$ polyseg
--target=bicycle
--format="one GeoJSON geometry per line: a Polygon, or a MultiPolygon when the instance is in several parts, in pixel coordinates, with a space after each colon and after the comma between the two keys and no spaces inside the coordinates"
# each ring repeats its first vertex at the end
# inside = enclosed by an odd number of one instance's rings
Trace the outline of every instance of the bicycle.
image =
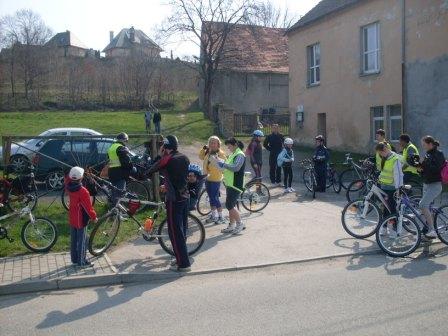
{"type": "Polygon", "coordinates": [[[0,202],[7,206],[10,211],[20,210],[23,206],[24,201],[28,205],[31,210],[34,210],[38,202],[37,187],[35,180],[35,176],[32,168],[30,174],[20,175],[14,178],[0,178],[0,202]]]}
{"type": "MultiPolygon", "coordinates": [[[[300,164],[306,167],[302,175],[303,181],[307,189],[311,192],[313,192],[313,198],[315,198],[315,192],[314,190],[317,185],[317,181],[313,161],[309,159],[300,161],[300,164]]],[[[333,187],[333,190],[338,194],[341,190],[341,185],[339,180],[339,176],[337,172],[334,168],[334,164],[329,163],[327,167],[326,189],[333,187]]]]}
{"type": "MultiPolygon", "coordinates": [[[[0,222],[1,222],[13,217],[21,218],[28,216],[29,220],[22,226],[21,235],[21,239],[26,248],[33,252],[48,252],[53,247],[57,240],[58,236],[58,232],[54,223],[46,217],[36,217],[32,214],[32,210],[29,204],[33,200],[28,198],[25,202],[25,206],[19,210],[15,210],[11,213],[1,216],[0,217],[0,222]]],[[[11,224],[4,226],[0,226],[0,239],[7,239],[10,243],[15,242],[13,238],[9,237],[8,231],[11,227],[11,224]]]]}
{"type": "MultiPolygon", "coordinates": [[[[101,216],[93,228],[89,238],[88,247],[90,253],[95,256],[102,255],[110,248],[118,234],[120,228],[122,215],[127,215],[129,220],[137,225],[139,234],[141,234],[145,240],[150,241],[157,239],[162,249],[170,255],[174,255],[169,236],[166,218],[159,225],[155,225],[156,220],[159,219],[161,212],[165,210],[165,205],[163,202],[157,203],[149,201],[144,201],[134,198],[134,195],[126,193],[126,197],[120,198],[116,204],[105,215],[101,216]],[[135,216],[137,210],[143,206],[154,206],[156,209],[152,217],[148,218],[150,227],[147,227],[146,223],[141,223],[135,216]],[[127,208],[123,203],[127,202],[127,208]]],[[[191,255],[197,252],[203,245],[205,238],[205,228],[201,221],[196,217],[189,213],[188,216],[188,222],[185,231],[188,254],[191,255]]]]}
{"type": "MultiPolygon", "coordinates": [[[[110,182],[99,177],[88,171],[85,175],[83,181],[83,185],[87,187],[91,195],[91,201],[93,206],[97,202],[102,205],[112,204],[112,191],[114,187],[110,182]]],[[[129,181],[126,184],[126,191],[132,194],[136,197],[141,200],[150,200],[150,192],[144,183],[136,180],[131,177],[129,181]]],[[[66,188],[63,188],[61,195],[61,201],[65,209],[68,210],[69,208],[69,196],[67,192],[66,188]]],[[[147,207],[143,207],[138,211],[143,211],[147,207]]]]}
{"type": "Polygon", "coordinates": [[[369,170],[371,169],[371,165],[370,165],[368,160],[360,160],[358,165],[355,163],[350,153],[345,155],[345,160],[344,165],[348,165],[351,167],[341,172],[339,177],[340,179],[341,187],[346,190],[353,181],[358,180],[362,180],[367,179],[369,174],[369,170]]]}
{"type": "MultiPolygon", "coordinates": [[[[248,211],[253,213],[255,212],[259,212],[266,208],[270,201],[270,193],[269,189],[262,181],[262,177],[257,178],[252,178],[244,185],[243,190],[238,200],[237,205],[238,211],[240,208],[240,204],[248,211]]],[[[209,199],[208,195],[205,189],[201,191],[196,207],[198,213],[203,216],[209,215],[211,211],[209,199]]],[[[220,198],[222,198],[224,204],[225,194],[225,186],[220,191],[220,198]]],[[[245,172],[245,178],[251,176],[252,172],[245,172]]]]}
{"type": "Polygon", "coordinates": [[[374,234],[383,217],[383,212],[377,204],[377,202],[384,207],[384,211],[392,212],[386,200],[387,198],[387,194],[377,186],[377,182],[369,179],[366,184],[370,186],[369,191],[365,197],[348,203],[344,208],[341,215],[341,220],[343,228],[348,234],[356,238],[361,239],[368,238],[374,234]]]}
{"type": "MultiPolygon", "coordinates": [[[[376,240],[380,248],[388,255],[394,257],[404,257],[414,252],[419,246],[421,242],[423,234],[429,229],[419,209],[419,199],[411,197],[406,193],[411,189],[412,185],[406,185],[400,189],[397,202],[397,213],[386,217],[378,227],[376,231],[376,240]]],[[[430,210],[434,217],[434,227],[438,237],[443,243],[448,245],[448,204],[437,208],[430,204],[430,210]]]]}

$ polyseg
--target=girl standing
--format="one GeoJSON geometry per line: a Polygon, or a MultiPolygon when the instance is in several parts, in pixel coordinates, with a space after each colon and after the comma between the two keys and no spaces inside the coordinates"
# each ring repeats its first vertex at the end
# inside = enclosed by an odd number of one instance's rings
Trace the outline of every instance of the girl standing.
{"type": "Polygon", "coordinates": [[[293,175],[292,165],[294,161],[294,153],[292,149],[293,145],[293,140],[290,138],[286,138],[284,142],[284,148],[277,158],[277,166],[283,168],[284,178],[284,193],[288,193],[296,191],[291,187],[293,175]]]}

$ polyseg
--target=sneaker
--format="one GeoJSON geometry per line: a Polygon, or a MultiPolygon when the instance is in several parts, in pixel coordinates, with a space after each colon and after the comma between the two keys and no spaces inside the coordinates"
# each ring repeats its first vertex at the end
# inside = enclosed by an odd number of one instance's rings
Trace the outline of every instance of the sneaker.
{"type": "Polygon", "coordinates": [[[182,267],[184,268],[178,267],[176,264],[175,266],[171,266],[170,269],[172,271],[178,272],[182,272],[184,273],[189,272],[191,271],[191,267],[182,267]]]}
{"type": "Polygon", "coordinates": [[[434,229],[432,230],[431,230],[427,233],[424,235],[428,238],[433,239],[437,238],[437,234],[434,229]]]}
{"type": "Polygon", "coordinates": [[[285,194],[290,192],[289,189],[290,188],[284,188],[284,192],[283,193],[285,194]]]}
{"type": "Polygon", "coordinates": [[[93,267],[94,265],[94,263],[87,261],[85,261],[85,262],[81,264],[77,264],[78,266],[82,268],[86,268],[93,267]]]}
{"type": "Polygon", "coordinates": [[[207,218],[205,222],[208,224],[209,223],[216,223],[216,222],[218,219],[212,215],[210,215],[209,218],[207,218]]]}
{"type": "Polygon", "coordinates": [[[240,224],[237,224],[235,228],[232,232],[233,235],[236,235],[241,233],[246,228],[244,224],[242,223],[238,223],[240,224]]]}
{"type": "Polygon", "coordinates": [[[289,188],[289,192],[293,193],[293,192],[297,191],[293,188],[291,187],[289,188]]]}
{"type": "Polygon", "coordinates": [[[283,187],[283,184],[281,182],[277,182],[276,185],[278,187],[283,187]]]}
{"type": "Polygon", "coordinates": [[[215,222],[216,225],[226,224],[226,221],[223,219],[225,218],[219,217],[215,222]]]}
{"type": "Polygon", "coordinates": [[[177,268],[177,262],[176,258],[172,258],[170,262],[170,266],[176,266],[177,268]]]}
{"type": "Polygon", "coordinates": [[[223,229],[222,228],[221,233],[233,233],[234,229],[235,231],[235,226],[233,225],[228,224],[230,225],[226,226],[228,227],[223,229]]]}

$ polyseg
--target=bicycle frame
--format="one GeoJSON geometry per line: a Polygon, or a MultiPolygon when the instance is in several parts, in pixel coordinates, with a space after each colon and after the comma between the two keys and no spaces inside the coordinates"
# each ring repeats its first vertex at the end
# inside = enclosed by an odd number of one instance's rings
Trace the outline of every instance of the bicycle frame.
{"type": "Polygon", "coordinates": [[[363,167],[357,164],[353,161],[353,159],[350,154],[346,154],[346,160],[344,164],[349,165],[354,169],[360,180],[365,178],[365,173],[364,175],[365,170],[363,167]]]}
{"type": "MultiPolygon", "coordinates": [[[[34,215],[32,215],[32,213],[28,205],[18,211],[15,211],[11,213],[1,216],[0,217],[0,222],[1,222],[9,218],[16,217],[24,218],[27,214],[28,215],[31,222],[34,222],[34,215]]],[[[9,224],[8,229],[10,226],[9,224]]]]}
{"type": "MultiPolygon", "coordinates": [[[[362,215],[362,218],[366,218],[368,210],[367,203],[373,196],[376,196],[386,208],[390,213],[392,212],[388,205],[386,200],[384,199],[387,195],[384,191],[379,188],[375,183],[372,183],[372,186],[369,192],[364,198],[364,207],[362,215]]],[[[369,181],[370,180],[366,181],[369,182],[369,181]]]]}

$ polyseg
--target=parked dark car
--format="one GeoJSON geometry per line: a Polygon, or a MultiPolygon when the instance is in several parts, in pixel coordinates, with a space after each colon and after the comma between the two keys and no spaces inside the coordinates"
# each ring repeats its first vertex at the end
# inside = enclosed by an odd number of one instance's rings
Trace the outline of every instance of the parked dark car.
{"type": "Polygon", "coordinates": [[[49,189],[54,189],[59,190],[63,188],[64,182],[64,177],[68,172],[72,166],[79,166],[84,168],[91,167],[100,172],[108,160],[107,152],[109,148],[113,143],[113,139],[93,139],[65,140],[55,139],[48,141],[42,146],[37,154],[33,158],[33,162],[35,169],[36,180],[46,182],[49,189]]]}

